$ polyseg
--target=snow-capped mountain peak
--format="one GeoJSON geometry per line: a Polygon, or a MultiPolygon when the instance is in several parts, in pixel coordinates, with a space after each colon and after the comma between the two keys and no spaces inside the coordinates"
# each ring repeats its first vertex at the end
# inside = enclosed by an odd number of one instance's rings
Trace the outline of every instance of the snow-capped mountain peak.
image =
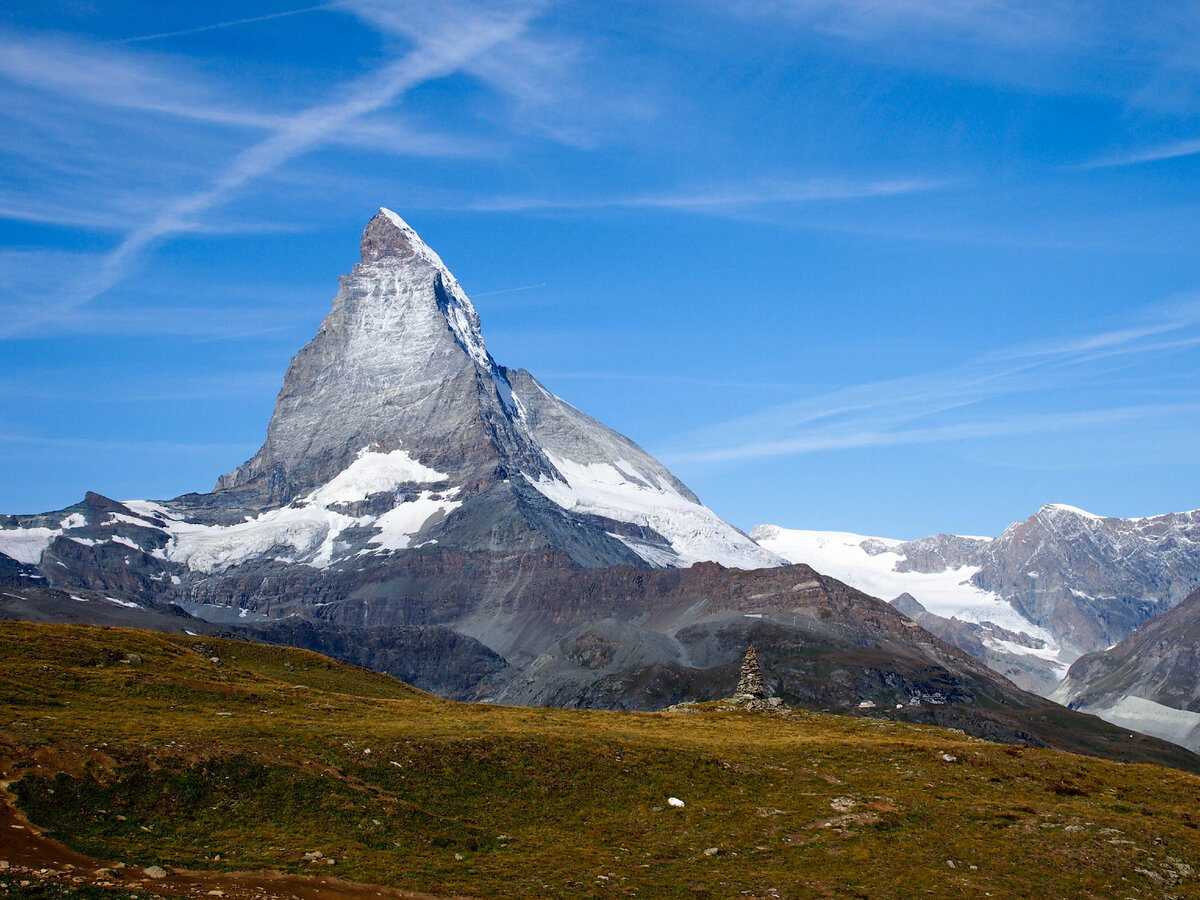
{"type": "MultiPolygon", "coordinates": [[[[161,558],[202,574],[233,571],[242,566],[292,564],[333,570],[362,565],[387,554],[430,546],[461,552],[562,552],[584,567],[618,565],[685,566],[707,560],[747,569],[778,565],[781,560],[702,505],[684,485],[643,449],[554,395],[523,370],[511,371],[498,365],[486,350],[476,309],[437,253],[396,213],[381,207],[361,234],[361,259],[345,277],[316,335],[291,361],[261,448],[253,458],[220,479],[212,495],[191,495],[156,507],[172,514],[153,527],[161,558]]],[[[63,531],[39,520],[34,526],[0,534],[0,544],[32,564],[63,531]]]]}

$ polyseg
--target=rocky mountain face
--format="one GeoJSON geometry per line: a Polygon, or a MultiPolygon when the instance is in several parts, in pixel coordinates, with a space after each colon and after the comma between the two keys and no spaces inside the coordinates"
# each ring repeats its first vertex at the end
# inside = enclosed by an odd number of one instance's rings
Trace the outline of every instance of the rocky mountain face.
{"type": "Polygon", "coordinates": [[[1105,518],[1063,505],[1047,505],[1023,523],[1014,523],[984,549],[974,584],[1005,597],[1025,618],[1051,631],[1071,652],[1084,653],[1108,646],[1128,636],[1139,625],[1175,606],[1200,585],[1200,510],[1135,519],[1105,518]]]}
{"type": "Polygon", "coordinates": [[[1014,523],[995,539],[940,535],[907,542],[848,534],[796,531],[761,525],[751,533],[757,542],[792,562],[805,562],[867,592],[891,601],[908,593],[909,598],[901,608],[934,633],[965,650],[1028,689],[1050,694],[1075,658],[1120,642],[1143,623],[1174,607],[1200,585],[1200,510],[1130,520],[1097,516],[1070,506],[1046,505],[1026,521],[1014,523]]]}
{"type": "MultiPolygon", "coordinates": [[[[472,303],[437,255],[395,214],[382,209],[362,234],[361,261],[346,276],[315,338],[292,359],[260,452],[206,492],[162,501],[115,501],[90,492],[79,504],[50,514],[0,517],[0,617],[127,624],[296,644],[390,673],[450,697],[513,703],[646,709],[731,694],[747,644],[756,646],[769,691],[796,705],[854,710],[947,724],[988,736],[1081,749],[1077,734],[1099,735],[1087,718],[1055,711],[881,602],[803,565],[784,566],[781,556],[723,522],[647,452],[552,394],[527,372],[500,367],[487,352],[472,303]]],[[[956,539],[903,553],[894,542],[868,542],[856,551],[881,561],[910,559],[912,577],[926,577],[940,565],[974,567],[975,544],[956,539]]]]}
{"type": "Polygon", "coordinates": [[[1143,625],[1114,647],[1081,656],[1071,667],[1065,679],[1052,696],[1057,701],[1098,716],[1112,723],[1178,743],[1194,751],[1200,750],[1200,658],[1200,593],[1199,589],[1172,609],[1143,625]]]}

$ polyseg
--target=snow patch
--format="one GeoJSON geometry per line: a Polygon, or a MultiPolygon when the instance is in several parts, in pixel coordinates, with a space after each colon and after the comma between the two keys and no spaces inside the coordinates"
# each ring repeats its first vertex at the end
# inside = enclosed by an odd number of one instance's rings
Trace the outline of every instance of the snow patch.
{"type": "Polygon", "coordinates": [[[87,526],[87,519],[81,513],[72,513],[60,522],[60,527],[64,530],[79,528],[87,526]]]}
{"type": "MultiPolygon", "coordinates": [[[[374,523],[381,533],[367,542],[383,551],[408,549],[411,537],[420,532],[427,521],[439,514],[448,515],[460,506],[462,501],[447,500],[428,491],[423,491],[417,498],[401,504],[379,517],[374,523]]],[[[457,494],[456,489],[449,494],[457,494]]]]}
{"type": "Polygon", "coordinates": [[[1055,503],[1046,504],[1041,508],[1045,510],[1059,512],[1065,512],[1093,520],[1101,520],[1105,517],[1100,516],[1079,508],[1065,504],[1055,503]]]}
{"type": "Polygon", "coordinates": [[[271,554],[287,564],[299,561],[315,568],[326,568],[349,551],[349,544],[338,539],[348,528],[376,526],[382,532],[369,543],[379,544],[379,550],[402,549],[430,518],[439,513],[447,515],[462,504],[451,499],[458,489],[438,492],[424,490],[415,498],[400,503],[382,515],[351,516],[328,507],[363,500],[372,495],[390,492],[406,484],[432,484],[447,481],[449,476],[416,462],[405,449],[383,454],[364,448],[353,463],[321,487],[291,505],[271,510],[230,526],[212,526],[173,520],[167,524],[172,538],[166,550],[166,559],[187,565],[191,569],[208,575],[271,554]],[[287,550],[287,556],[278,555],[280,550],[287,550]]]}
{"type": "Polygon", "coordinates": [[[149,518],[160,518],[170,520],[175,520],[183,518],[180,514],[152,501],[140,500],[122,501],[122,505],[139,515],[149,518]]]}
{"type": "Polygon", "coordinates": [[[104,523],[105,525],[122,524],[127,524],[142,528],[160,528],[156,523],[137,517],[131,516],[121,513],[110,513],[109,519],[104,523]]]}
{"type": "Polygon", "coordinates": [[[525,476],[539,492],[566,510],[646,527],[661,535],[670,545],[672,553],[629,537],[613,535],[652,565],[685,567],[699,561],[714,561],[726,566],[750,569],[778,565],[779,560],[722,520],[706,507],[686,498],[651,474],[641,472],[625,458],[609,462],[578,463],[547,451],[546,456],[564,480],[542,476],[535,480],[525,476]]]}
{"type": "Polygon", "coordinates": [[[1194,749],[1200,742],[1200,713],[1177,709],[1144,698],[1126,695],[1108,707],[1086,710],[1117,726],[1135,730],[1194,749]]]}
{"type": "Polygon", "coordinates": [[[34,527],[30,528],[0,529],[0,552],[23,564],[34,565],[40,564],[43,553],[54,539],[61,534],[61,529],[52,529],[44,527],[34,527]]]}
{"type": "Polygon", "coordinates": [[[325,485],[309,494],[302,502],[325,507],[336,504],[362,501],[375,494],[393,491],[405,484],[431,484],[448,480],[448,476],[418,462],[403,448],[385,454],[363,448],[354,462],[325,485]]]}

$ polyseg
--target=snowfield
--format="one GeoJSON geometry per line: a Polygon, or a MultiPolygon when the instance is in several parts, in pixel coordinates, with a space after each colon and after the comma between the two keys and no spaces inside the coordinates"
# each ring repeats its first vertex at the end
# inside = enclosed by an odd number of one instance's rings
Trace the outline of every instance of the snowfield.
{"type": "MultiPolygon", "coordinates": [[[[1031,648],[1012,642],[986,638],[994,649],[1009,653],[1035,656],[1060,663],[1061,648],[1049,632],[1029,621],[998,595],[975,586],[970,580],[979,567],[966,566],[930,573],[895,570],[906,557],[895,549],[904,542],[897,539],[870,537],[851,533],[784,529],[773,524],[755,527],[751,534],[755,541],[792,563],[802,563],[871,595],[890,602],[903,593],[909,593],[928,611],[936,615],[979,624],[990,623],[1012,632],[1022,633],[1045,642],[1043,648],[1031,648]]],[[[971,540],[988,541],[992,539],[972,537],[971,540]]]]}

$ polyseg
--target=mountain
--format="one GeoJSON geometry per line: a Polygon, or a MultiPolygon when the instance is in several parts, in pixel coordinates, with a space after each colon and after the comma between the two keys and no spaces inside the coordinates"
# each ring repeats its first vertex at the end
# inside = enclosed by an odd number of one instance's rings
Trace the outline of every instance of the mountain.
{"type": "Polygon", "coordinates": [[[1144,624],[1114,647],[1082,656],[1072,666],[1052,698],[1075,709],[1084,710],[1115,724],[1178,743],[1194,751],[1200,750],[1200,661],[1196,658],[1200,643],[1200,593],[1199,589],[1173,609],[1144,624]]]}
{"type": "Polygon", "coordinates": [[[77,507],[43,516],[9,518],[0,524],[0,553],[33,565],[47,553],[69,571],[86,566],[85,557],[144,552],[163,564],[145,579],[180,580],[184,589],[206,577],[294,563],[318,570],[358,569],[423,546],[446,545],[460,551],[516,552],[562,551],[580,566],[621,565],[677,566],[707,559],[748,569],[781,562],[703,506],[685,486],[640,447],[554,396],[528,373],[498,366],[485,347],[476,310],[440,259],[397,214],[382,209],[366,227],[361,240],[361,262],[346,276],[316,336],[290,363],[262,448],[250,461],[219,479],[214,492],[158,503],[135,500],[120,505],[94,496],[77,507]]]}
{"type": "MultiPolygon", "coordinates": [[[[510,703],[648,709],[731,693],[746,645],[754,643],[774,695],[801,706],[880,714],[957,727],[974,734],[1090,752],[1122,742],[1121,732],[1028,694],[876,599],[803,565],[790,565],[705,508],[690,490],[640,447],[553,395],[527,372],[501,367],[488,353],[472,303],[437,255],[395,214],[383,209],[365,226],[359,262],[346,277],[315,337],[291,361],[262,447],[252,459],[219,479],[213,491],[160,501],[115,501],[90,492],[79,504],[53,513],[0,518],[0,618],[123,624],[304,646],[397,675],[449,697],[510,703]]],[[[975,551],[952,543],[913,557],[928,566],[975,551]]]]}
{"type": "Polygon", "coordinates": [[[1139,625],[1175,606],[1200,585],[1200,511],[1127,519],[1097,516],[1070,506],[1049,503],[1025,521],[1014,523],[995,539],[944,535],[904,541],[844,533],[789,530],[767,524],[751,532],[756,542],[792,562],[805,562],[870,594],[890,600],[909,593],[908,613],[932,632],[961,647],[1026,688],[1047,694],[1054,690],[1069,664],[1081,655],[1107,647],[1131,634],[1139,625]]]}

